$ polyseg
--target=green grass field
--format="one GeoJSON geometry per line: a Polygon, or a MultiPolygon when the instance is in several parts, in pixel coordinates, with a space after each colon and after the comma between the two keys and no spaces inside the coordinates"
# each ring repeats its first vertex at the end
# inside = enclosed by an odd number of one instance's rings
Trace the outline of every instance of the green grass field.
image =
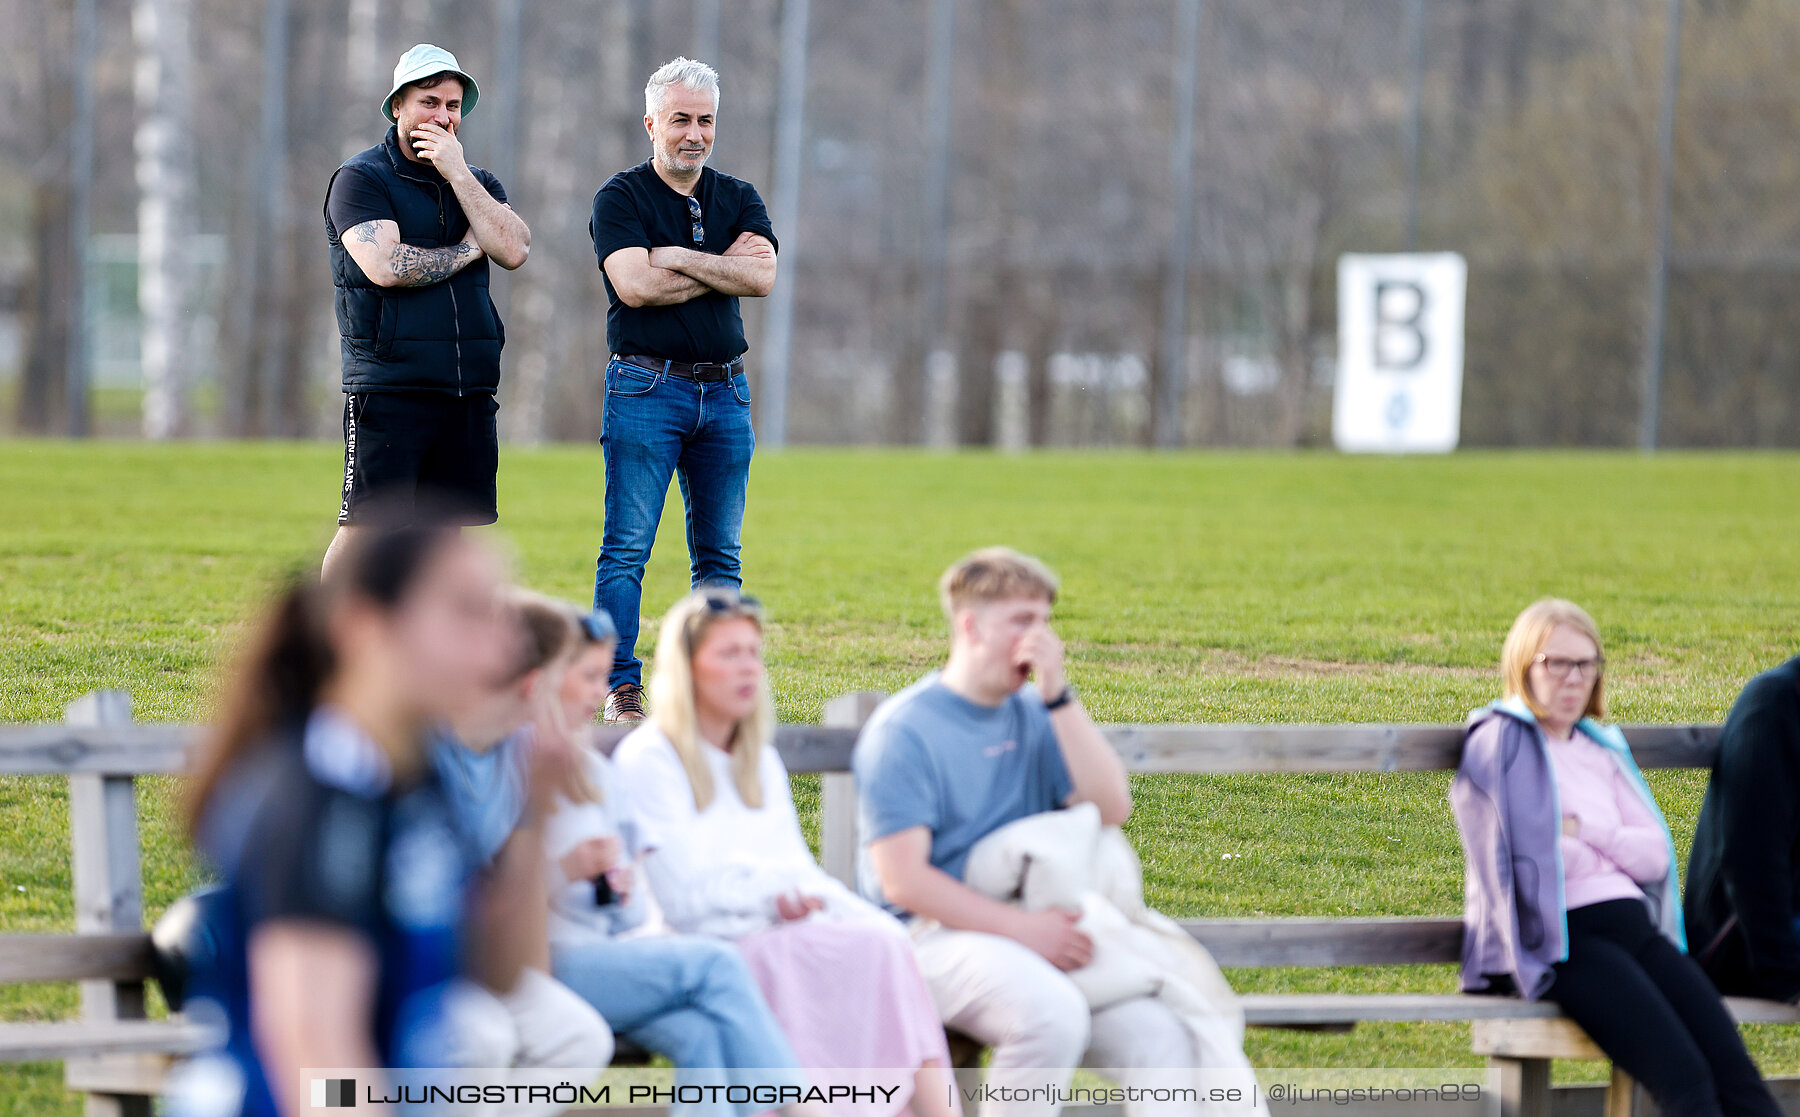
{"type": "MultiPolygon", "coordinates": [[[[784,720],[815,721],[825,700],[847,689],[898,688],[937,662],[944,638],[932,586],[944,564],[977,545],[1003,541],[1045,556],[1066,580],[1059,621],[1085,701],[1110,721],[1455,721],[1494,695],[1498,645],[1515,612],[1548,592],[1584,602],[1606,633],[1613,714],[1622,721],[1717,721],[1746,677],[1800,649],[1800,457],[1764,455],[1478,454],[1411,460],[1279,455],[1046,454],[1018,457],[798,450],[757,460],[745,533],[746,583],[769,607],[771,667],[784,720]]],[[[312,565],[329,534],[341,458],[322,444],[83,445],[0,442],[0,721],[56,720],[66,702],[97,686],[130,689],[142,720],[204,719],[217,658],[231,649],[265,592],[289,571],[312,565]]],[[[1461,863],[1441,775],[1138,778],[1131,831],[1154,903],[1174,915],[1455,914],[1461,905],[1461,863]]],[[[596,447],[507,451],[501,468],[502,533],[526,584],[586,600],[601,526],[601,459],[596,447]]],[[[70,929],[65,791],[55,779],[0,779],[0,931],[70,929]]],[[[1472,1066],[1465,1026],[1375,1026],[1332,1037],[1253,1030],[1250,1051],[1260,1066],[1472,1066]]],[[[152,915],[197,879],[175,833],[169,782],[145,781],[145,877],[152,915]]],[[[1455,974],[1438,968],[1234,972],[1242,989],[1452,990],[1455,974]]],[[[5,1073],[0,1113],[76,1112],[54,1066],[5,1073]]],[[[675,499],[646,583],[646,611],[660,611],[686,586],[679,502],[675,499]]],[[[1705,783],[1700,772],[1651,776],[1684,855],[1705,783]]],[[[0,989],[0,1015],[25,1020],[72,1013],[71,988],[0,989]]],[[[1766,1073],[1800,1073],[1800,1035],[1762,1027],[1750,1039],[1766,1073]]],[[[1559,1066],[1562,1080],[1595,1079],[1598,1066],[1559,1066]]],[[[815,788],[800,779],[803,815],[815,788]]]]}

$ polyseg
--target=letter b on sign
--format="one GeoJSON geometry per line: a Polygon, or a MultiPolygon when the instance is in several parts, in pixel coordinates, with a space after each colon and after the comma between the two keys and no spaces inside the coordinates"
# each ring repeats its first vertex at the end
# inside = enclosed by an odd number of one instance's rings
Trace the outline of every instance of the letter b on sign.
{"type": "Polygon", "coordinates": [[[1339,355],[1334,388],[1333,437],[1339,449],[1350,452],[1445,452],[1455,448],[1459,437],[1466,263],[1458,253],[1346,255],[1339,260],[1339,355]]]}
{"type": "Polygon", "coordinates": [[[1375,286],[1374,305],[1374,366],[1384,370],[1405,372],[1419,369],[1426,361],[1429,345],[1424,323],[1428,294],[1418,281],[1378,279],[1375,286]]]}

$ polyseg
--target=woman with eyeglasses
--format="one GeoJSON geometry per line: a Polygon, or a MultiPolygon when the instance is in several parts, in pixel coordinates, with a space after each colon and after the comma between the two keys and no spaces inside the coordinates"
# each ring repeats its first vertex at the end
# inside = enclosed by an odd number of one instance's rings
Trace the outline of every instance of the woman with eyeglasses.
{"type": "Polygon", "coordinates": [[[1554,1001],[1622,1069],[1643,1085],[1668,1117],[1779,1114],[1720,996],[1686,951],[1674,852],[1669,830],[1620,730],[1597,720],[1605,715],[1603,658],[1598,628],[1587,613],[1569,601],[1544,598],[1520,613],[1501,650],[1505,697],[1472,715],[1451,797],[1467,860],[1461,985],[1465,992],[1504,993],[1554,1001]]]}
{"type": "MultiPolygon", "coordinates": [[[[677,931],[732,940],[739,948],[800,1060],[820,1085],[837,1069],[905,1068],[883,1104],[855,1110],[866,1117],[883,1117],[909,1107],[920,1117],[946,1117],[958,1111],[949,1086],[947,1049],[940,1021],[901,924],[827,875],[812,857],[799,825],[785,768],[772,743],[776,717],[762,657],[763,623],[759,604],[733,590],[715,587],[698,591],[676,605],[663,621],[654,659],[651,720],[621,741],[614,758],[639,822],[647,880],[668,924],[677,931]]],[[[868,1088],[867,1076],[843,1083],[868,1088]]]]}
{"type": "MultiPolygon", "coordinates": [[[[635,812],[614,766],[592,741],[592,722],[606,700],[617,632],[605,611],[585,612],[565,606],[579,625],[580,639],[557,692],[562,722],[571,727],[582,758],[587,793],[563,796],[545,826],[545,846],[552,885],[549,929],[552,973],[580,994],[625,1037],[676,1064],[676,1086],[804,1085],[795,1056],[740,954],[730,944],[707,936],[657,933],[647,894],[633,868],[639,848],[635,812]],[[753,1077],[732,1073],[744,1067],[761,1072],[753,1077]]],[[[709,1090],[698,1103],[679,1097],[670,1110],[679,1117],[762,1112],[768,1104],[736,1103],[709,1090]]],[[[823,1112],[816,1104],[782,1106],[785,1117],[810,1117],[823,1112]]]]}

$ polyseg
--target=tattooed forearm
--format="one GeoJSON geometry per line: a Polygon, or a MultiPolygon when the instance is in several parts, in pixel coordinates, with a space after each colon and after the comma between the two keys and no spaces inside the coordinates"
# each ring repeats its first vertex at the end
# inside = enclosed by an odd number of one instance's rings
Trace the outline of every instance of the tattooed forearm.
{"type": "Polygon", "coordinates": [[[399,239],[398,225],[392,221],[379,220],[359,223],[344,233],[344,247],[372,282],[385,287],[419,287],[441,282],[482,257],[482,249],[469,237],[455,244],[439,248],[428,248],[402,243],[399,239]]]}
{"type": "Polygon", "coordinates": [[[466,241],[445,248],[427,249],[405,244],[397,244],[391,249],[390,266],[397,286],[422,286],[440,282],[454,274],[473,260],[476,252],[475,246],[466,241]]]}

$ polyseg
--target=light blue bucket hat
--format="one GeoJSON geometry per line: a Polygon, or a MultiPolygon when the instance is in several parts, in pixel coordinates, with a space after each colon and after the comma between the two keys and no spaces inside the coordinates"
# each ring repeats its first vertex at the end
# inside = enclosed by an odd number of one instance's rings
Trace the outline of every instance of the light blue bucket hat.
{"type": "Polygon", "coordinates": [[[397,122],[392,109],[393,98],[407,84],[441,73],[449,72],[458,77],[464,85],[461,113],[465,117],[474,109],[479,97],[479,89],[474,79],[461,68],[454,55],[446,49],[430,44],[419,44],[406,51],[394,69],[393,87],[381,106],[383,114],[390,122],[397,122]]]}

